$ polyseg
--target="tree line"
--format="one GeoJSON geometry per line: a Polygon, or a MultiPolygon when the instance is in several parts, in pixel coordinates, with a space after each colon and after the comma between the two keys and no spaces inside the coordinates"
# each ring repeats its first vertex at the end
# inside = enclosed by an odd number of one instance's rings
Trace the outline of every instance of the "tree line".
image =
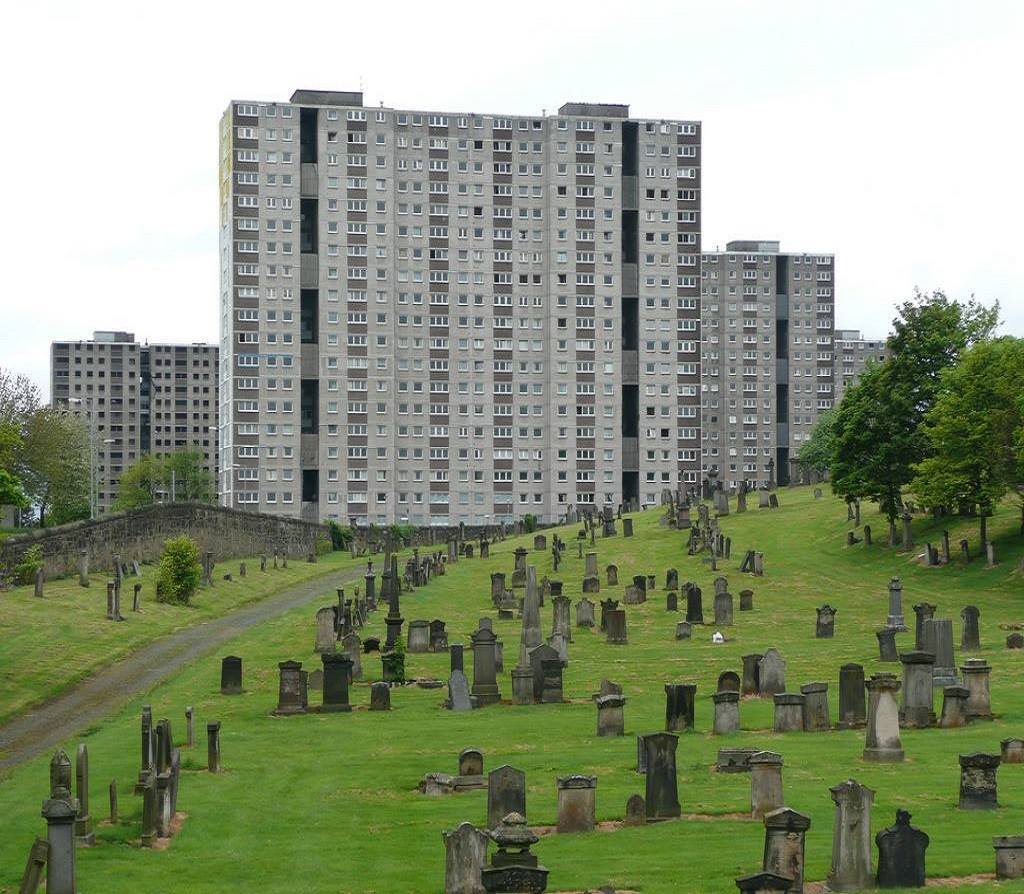
{"type": "Polygon", "coordinates": [[[907,497],[935,514],[953,513],[979,516],[982,542],[987,540],[986,520],[1000,501],[1011,496],[1020,506],[1024,534],[1024,339],[995,335],[999,324],[999,304],[987,307],[972,299],[958,303],[940,292],[920,293],[898,306],[885,362],[869,364],[857,383],[847,390],[838,406],[822,416],[811,438],[798,454],[804,466],[829,475],[833,492],[848,501],[875,500],[892,524],[905,510],[907,497]]]}
{"type": "MultiPolygon", "coordinates": [[[[40,526],[53,526],[88,518],[90,514],[90,489],[91,461],[98,458],[89,454],[98,446],[90,441],[88,427],[83,417],[66,409],[43,405],[38,387],[28,377],[0,368],[0,507],[12,506],[20,510],[22,524],[36,523],[40,526]]],[[[186,501],[214,502],[216,498],[214,476],[203,468],[203,454],[198,450],[179,449],[162,456],[145,454],[123,472],[112,510],[137,508],[157,502],[186,501]]],[[[97,485],[106,476],[97,472],[97,485]]]]}

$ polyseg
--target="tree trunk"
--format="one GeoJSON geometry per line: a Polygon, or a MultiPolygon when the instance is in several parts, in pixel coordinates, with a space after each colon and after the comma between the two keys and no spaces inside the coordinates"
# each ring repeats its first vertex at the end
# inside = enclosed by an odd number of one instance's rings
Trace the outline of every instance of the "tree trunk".
{"type": "Polygon", "coordinates": [[[987,516],[983,510],[980,514],[980,527],[981,547],[984,552],[987,544],[987,516]]]}

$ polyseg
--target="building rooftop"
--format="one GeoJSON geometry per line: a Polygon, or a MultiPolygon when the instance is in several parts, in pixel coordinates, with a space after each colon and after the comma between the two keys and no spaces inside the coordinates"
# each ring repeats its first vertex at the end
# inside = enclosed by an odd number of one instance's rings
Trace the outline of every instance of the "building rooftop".
{"type": "Polygon", "coordinates": [[[363,93],[359,91],[341,91],[307,90],[299,89],[294,91],[290,99],[290,103],[305,105],[336,106],[354,106],[361,107],[363,103],[363,93]]]}

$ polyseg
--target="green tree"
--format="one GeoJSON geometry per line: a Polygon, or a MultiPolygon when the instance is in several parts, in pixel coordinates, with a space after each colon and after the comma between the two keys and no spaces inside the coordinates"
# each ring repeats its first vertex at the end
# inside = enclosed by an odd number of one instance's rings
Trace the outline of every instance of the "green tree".
{"type": "Polygon", "coordinates": [[[26,419],[18,463],[27,496],[38,508],[40,526],[57,525],[89,517],[89,452],[88,437],[84,421],[79,417],[62,410],[45,406],[37,409],[26,419]]]}
{"type": "Polygon", "coordinates": [[[835,433],[837,410],[833,409],[821,414],[809,440],[800,448],[797,458],[801,465],[820,474],[826,473],[829,469],[835,449],[835,433]]]}
{"type": "Polygon", "coordinates": [[[0,506],[14,506],[25,509],[28,505],[28,500],[22,481],[16,470],[18,456],[22,441],[17,426],[12,422],[0,420],[0,506]]]}
{"type": "Polygon", "coordinates": [[[950,300],[940,291],[927,295],[916,291],[914,298],[900,305],[887,346],[891,355],[885,363],[867,370],[858,383],[846,393],[836,413],[834,450],[831,466],[833,491],[847,499],[876,499],[891,522],[895,520],[902,506],[902,491],[913,479],[915,466],[926,458],[931,447],[922,423],[939,393],[941,371],[956,364],[964,350],[990,337],[998,321],[998,304],[988,309],[972,299],[963,304],[950,300]]]}
{"type": "Polygon", "coordinates": [[[986,517],[1007,493],[1013,493],[1019,502],[1024,524],[1024,470],[1018,444],[1024,425],[1021,396],[1024,392],[1024,339],[1004,337],[975,345],[965,352],[958,364],[942,372],[940,394],[925,418],[923,430],[930,447],[930,455],[916,465],[912,489],[916,497],[928,508],[975,506],[979,508],[981,540],[987,540],[986,517]]]}
{"type": "Polygon", "coordinates": [[[146,453],[122,474],[119,485],[118,496],[113,505],[114,510],[128,510],[150,505],[156,502],[170,502],[172,498],[176,501],[214,502],[216,497],[213,476],[203,468],[203,456],[200,451],[178,450],[162,457],[146,453]]]}
{"type": "Polygon", "coordinates": [[[28,418],[39,409],[41,402],[39,388],[27,376],[16,374],[0,366],[0,424],[14,425],[16,430],[21,430],[28,418]]]}
{"type": "Polygon", "coordinates": [[[163,488],[163,463],[160,457],[146,453],[121,474],[118,489],[118,495],[111,508],[115,511],[134,509],[150,505],[155,501],[155,494],[163,488]]]}

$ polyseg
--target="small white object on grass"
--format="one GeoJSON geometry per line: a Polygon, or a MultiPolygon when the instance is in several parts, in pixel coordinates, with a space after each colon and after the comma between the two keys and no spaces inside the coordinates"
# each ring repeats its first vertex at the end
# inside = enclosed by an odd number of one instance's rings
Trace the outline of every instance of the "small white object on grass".
{"type": "Polygon", "coordinates": [[[715,644],[722,644],[725,642],[725,638],[723,634],[717,631],[712,635],[712,642],[715,644]]]}

